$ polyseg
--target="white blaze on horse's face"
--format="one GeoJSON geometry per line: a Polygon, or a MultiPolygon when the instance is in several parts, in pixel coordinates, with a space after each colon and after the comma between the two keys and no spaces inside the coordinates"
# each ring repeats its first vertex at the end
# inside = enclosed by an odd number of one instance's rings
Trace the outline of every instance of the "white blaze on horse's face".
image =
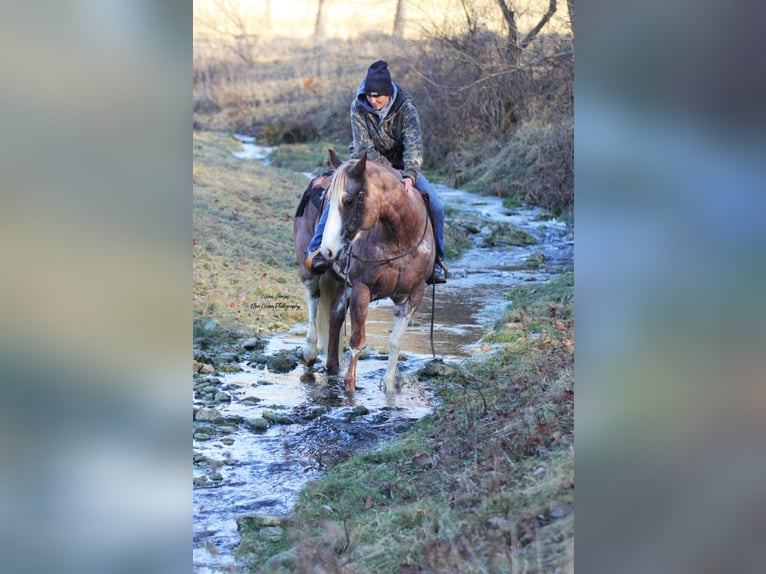
{"type": "Polygon", "coordinates": [[[339,255],[343,245],[343,240],[341,236],[342,226],[342,221],[337,201],[333,200],[330,203],[328,217],[323,235],[320,251],[325,258],[329,261],[336,259],[339,255]]]}

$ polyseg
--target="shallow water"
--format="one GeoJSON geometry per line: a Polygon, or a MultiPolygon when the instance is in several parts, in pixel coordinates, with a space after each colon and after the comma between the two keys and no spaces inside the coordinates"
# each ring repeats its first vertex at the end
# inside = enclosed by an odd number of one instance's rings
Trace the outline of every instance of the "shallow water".
{"type": "Polygon", "coordinates": [[[272,152],[274,148],[269,146],[263,146],[255,144],[255,137],[236,134],[233,137],[241,142],[243,147],[242,151],[232,152],[234,156],[240,159],[248,159],[261,160],[265,165],[269,164],[268,156],[272,152]]]}
{"type": "MultiPolygon", "coordinates": [[[[368,448],[396,436],[431,410],[431,391],[427,381],[419,381],[414,373],[432,357],[429,337],[432,299],[431,286],[405,335],[401,350],[407,357],[398,364],[405,381],[402,390],[391,401],[379,385],[388,360],[377,352],[387,349],[393,306],[389,301],[372,303],[367,323],[367,345],[372,357],[359,361],[357,389],[352,398],[344,394],[342,379],[327,377],[320,366],[310,370],[300,365],[288,373],[278,374],[243,364],[244,371],[220,377],[222,390],[232,395],[231,403],[214,406],[224,416],[261,417],[266,410],[292,417],[296,423],[271,425],[264,434],[253,432],[246,424],[216,425],[195,422],[195,426],[214,426],[218,432],[209,440],[194,440],[194,452],[225,463],[217,468],[222,480],[194,487],[193,571],[205,574],[236,565],[232,553],[238,541],[236,519],[258,511],[281,515],[289,514],[303,485],[352,452],[368,448]],[[355,416],[354,408],[366,407],[366,414],[355,416]]],[[[441,198],[456,212],[479,213],[491,221],[510,222],[535,236],[540,243],[523,247],[472,248],[459,260],[449,262],[450,277],[447,283],[436,287],[434,322],[434,344],[436,356],[447,362],[458,362],[487,351],[479,339],[510,302],[505,295],[520,283],[543,282],[572,267],[574,243],[565,224],[556,220],[536,221],[537,209],[506,211],[499,199],[482,197],[436,185],[441,198]],[[544,269],[526,270],[525,261],[533,254],[545,255],[544,269]]],[[[296,325],[291,331],[270,339],[267,354],[302,346],[306,325],[296,325]]],[[[210,468],[194,466],[194,477],[209,476],[210,468]]],[[[484,229],[475,235],[477,245],[490,230],[484,229]]]]}
{"type": "MultiPolygon", "coordinates": [[[[328,379],[319,368],[312,372],[300,366],[288,373],[280,374],[246,366],[242,372],[224,375],[222,388],[233,397],[230,405],[214,407],[224,416],[239,415],[247,419],[261,417],[265,410],[295,417],[297,424],[271,426],[262,434],[254,432],[242,424],[207,441],[194,440],[194,451],[214,459],[229,462],[218,468],[224,479],[215,486],[193,488],[194,532],[193,555],[195,572],[214,572],[214,568],[235,564],[231,554],[238,541],[236,518],[259,511],[282,515],[290,512],[303,485],[352,451],[371,446],[404,430],[412,422],[430,411],[428,393],[419,385],[407,384],[390,404],[375,382],[386,369],[383,361],[372,359],[359,362],[359,384],[353,398],[348,398],[338,378],[328,379]],[[354,418],[353,409],[362,405],[368,409],[368,413],[354,418]],[[249,397],[261,400],[256,404],[243,403],[249,397]]],[[[302,336],[285,334],[272,339],[266,351],[272,353],[284,348],[294,348],[302,342],[302,336]]],[[[207,469],[194,466],[194,477],[207,474],[207,469]]],[[[413,359],[409,367],[416,368],[418,360],[413,359]]]]}

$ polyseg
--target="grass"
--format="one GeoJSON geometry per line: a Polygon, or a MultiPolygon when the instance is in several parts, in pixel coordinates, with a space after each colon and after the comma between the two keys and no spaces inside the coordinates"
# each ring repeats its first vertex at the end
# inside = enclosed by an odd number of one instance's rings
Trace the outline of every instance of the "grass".
{"type": "Polygon", "coordinates": [[[257,530],[243,532],[242,554],[255,572],[261,570],[269,557],[292,548],[265,571],[307,571],[309,566],[335,572],[548,572],[573,570],[574,503],[573,348],[571,328],[573,293],[571,273],[547,285],[513,290],[511,306],[498,324],[514,321],[521,313],[527,336],[505,346],[487,361],[466,363],[456,375],[434,381],[440,404],[435,413],[416,424],[405,438],[349,459],[303,490],[287,535],[279,542],[261,540],[257,530]],[[531,338],[533,326],[548,335],[531,338]],[[567,326],[562,332],[557,322],[567,326]]]}
{"type": "Polygon", "coordinates": [[[512,208],[524,205],[536,205],[548,210],[556,217],[563,216],[572,220],[573,190],[573,129],[571,117],[558,115],[545,120],[537,119],[521,123],[512,137],[505,141],[488,140],[465,148],[454,155],[454,173],[450,183],[473,192],[504,197],[504,207],[512,208]]]}
{"type": "Polygon", "coordinates": [[[342,159],[348,159],[348,141],[344,144],[339,142],[321,141],[317,142],[307,143],[277,147],[269,158],[271,165],[303,173],[311,173],[316,175],[330,168],[329,163],[328,149],[332,148],[338,153],[342,159]]]}
{"type": "MultiPolygon", "coordinates": [[[[558,344],[573,344],[574,321],[572,313],[574,280],[573,273],[567,273],[557,280],[544,285],[526,286],[515,289],[509,295],[510,302],[503,316],[496,321],[492,329],[485,334],[484,341],[492,343],[511,343],[522,341],[526,347],[526,342],[530,337],[540,339],[541,345],[547,342],[558,344]]],[[[519,350],[514,345],[513,350],[519,350]]]]}
{"type": "Polygon", "coordinates": [[[194,220],[193,249],[193,305],[196,319],[216,318],[224,324],[235,324],[258,333],[286,330],[288,326],[303,319],[303,290],[297,278],[297,262],[293,251],[292,224],[295,207],[306,184],[306,177],[291,171],[264,166],[261,162],[239,160],[230,154],[241,147],[234,139],[209,133],[194,132],[193,186],[194,192],[193,214],[194,220]],[[297,309],[261,305],[254,307],[253,303],[278,296],[287,306],[296,305],[297,309]]]}

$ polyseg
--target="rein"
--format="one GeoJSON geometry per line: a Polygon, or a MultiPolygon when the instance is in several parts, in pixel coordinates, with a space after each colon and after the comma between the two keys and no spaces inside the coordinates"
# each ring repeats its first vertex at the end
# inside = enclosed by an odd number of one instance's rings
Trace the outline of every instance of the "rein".
{"type": "Polygon", "coordinates": [[[367,259],[360,257],[353,253],[353,245],[350,249],[350,257],[352,257],[363,263],[385,263],[396,260],[400,258],[405,257],[413,253],[418,248],[425,238],[428,228],[429,219],[427,216],[422,236],[417,243],[406,251],[396,256],[383,259],[367,259]]]}

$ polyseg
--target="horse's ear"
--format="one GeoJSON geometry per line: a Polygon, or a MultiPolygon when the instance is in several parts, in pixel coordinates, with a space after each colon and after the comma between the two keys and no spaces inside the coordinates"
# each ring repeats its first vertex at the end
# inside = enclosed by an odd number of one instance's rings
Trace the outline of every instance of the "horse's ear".
{"type": "Polygon", "coordinates": [[[353,169],[349,173],[349,175],[352,179],[359,180],[361,179],[365,171],[366,167],[367,153],[365,152],[360,160],[359,159],[353,169]]]}
{"type": "Polygon", "coordinates": [[[329,151],[330,165],[331,163],[332,167],[336,169],[341,165],[342,161],[338,156],[335,151],[331,148],[327,151],[329,151]]]}

